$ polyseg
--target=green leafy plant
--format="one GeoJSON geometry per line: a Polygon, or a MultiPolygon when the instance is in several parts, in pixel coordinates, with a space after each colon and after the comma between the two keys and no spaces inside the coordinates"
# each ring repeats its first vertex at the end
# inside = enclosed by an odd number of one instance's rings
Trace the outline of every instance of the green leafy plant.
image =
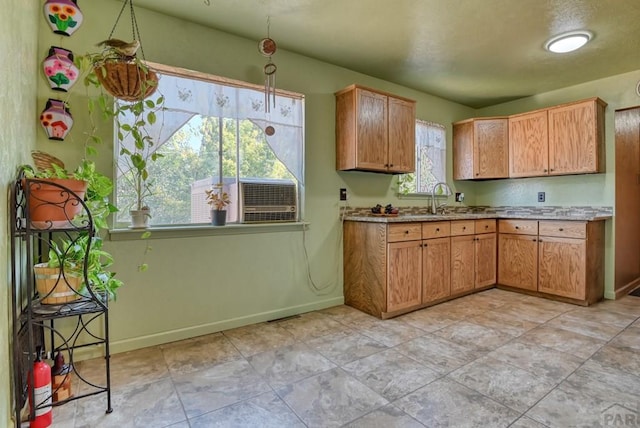
{"type": "Polygon", "coordinates": [[[94,293],[100,294],[104,293],[112,300],[116,300],[116,290],[123,285],[122,281],[116,278],[114,273],[109,270],[114,261],[112,255],[102,249],[103,242],[102,238],[95,236],[91,237],[85,233],[80,235],[75,239],[66,238],[51,242],[49,253],[48,268],[60,268],[68,275],[83,277],[85,264],[88,284],[83,282],[84,289],[79,290],[81,294],[87,295],[86,286],[88,285],[94,293]]]}
{"type": "Polygon", "coordinates": [[[411,173],[407,174],[403,174],[397,175],[396,182],[397,187],[396,188],[396,193],[400,195],[406,195],[411,193],[415,193],[415,173],[411,173]]]}
{"type": "MultiPolygon", "coordinates": [[[[95,293],[106,293],[109,299],[115,299],[117,289],[122,285],[122,281],[116,278],[115,273],[108,270],[113,263],[113,256],[102,248],[103,239],[99,236],[100,231],[108,229],[108,218],[110,214],[116,212],[117,208],[108,201],[113,189],[113,183],[110,178],[98,172],[93,161],[83,159],[79,166],[72,173],[53,163],[49,169],[36,171],[27,166],[23,168],[25,177],[36,179],[74,179],[87,181],[87,190],[84,201],[93,221],[94,228],[92,237],[85,231],[80,233],[75,239],[67,238],[62,238],[57,241],[53,240],[48,255],[48,267],[55,268],[60,268],[67,274],[74,276],[83,276],[86,262],[88,284],[95,293]]],[[[86,225],[87,212],[82,213],[72,220],[73,224],[86,225]]]]}
{"type": "MultiPolygon", "coordinates": [[[[157,123],[158,113],[163,110],[164,97],[158,96],[153,99],[147,95],[154,92],[157,85],[157,75],[149,69],[145,63],[134,56],[124,56],[119,49],[108,47],[101,52],[75,56],[74,62],[85,76],[83,80],[86,87],[101,88],[101,93],[96,97],[89,97],[88,108],[91,117],[97,108],[102,114],[103,119],[114,119],[117,137],[120,144],[120,161],[117,165],[128,189],[132,190],[135,196],[130,209],[143,210],[145,206],[145,199],[152,195],[152,181],[149,175],[148,164],[163,156],[153,150],[155,144],[146,127],[157,123]],[[134,75],[139,80],[136,95],[128,95],[109,103],[110,97],[104,92],[105,84],[116,78],[109,76],[111,64],[123,64],[128,68],[132,67],[134,75]]],[[[93,142],[100,143],[102,139],[97,135],[95,123],[92,122],[92,131],[89,137],[93,142]]]]}
{"type": "MultiPolygon", "coordinates": [[[[84,158],[74,172],[69,173],[66,169],[54,164],[49,169],[36,171],[29,167],[24,167],[24,173],[26,178],[46,179],[75,179],[87,182],[87,193],[85,197],[85,202],[92,216],[97,232],[103,229],[108,229],[108,218],[110,214],[119,211],[116,207],[109,202],[109,197],[113,190],[113,183],[110,178],[98,172],[94,162],[84,158]]],[[[77,224],[81,224],[83,217],[79,216],[73,221],[77,224]]]]}

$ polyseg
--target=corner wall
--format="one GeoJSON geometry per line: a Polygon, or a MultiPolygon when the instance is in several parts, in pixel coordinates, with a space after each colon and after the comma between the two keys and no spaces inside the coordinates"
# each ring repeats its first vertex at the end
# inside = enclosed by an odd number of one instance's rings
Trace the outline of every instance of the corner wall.
{"type": "MultiPolygon", "coordinates": [[[[636,86],[640,78],[640,70],[601,79],[483,109],[477,111],[477,116],[486,116],[519,113],[592,97],[599,97],[608,103],[605,114],[605,154],[606,160],[605,173],[567,176],[497,180],[474,183],[473,188],[477,204],[504,205],[582,205],[615,206],[615,133],[614,114],[616,110],[640,105],[640,98],[636,93],[636,86]],[[537,203],[537,191],[546,192],[546,203],[537,203]]],[[[606,225],[605,254],[605,298],[615,299],[614,267],[615,253],[613,220],[607,220],[606,225]]]]}
{"type": "Polygon", "coordinates": [[[0,128],[0,186],[2,190],[0,213],[0,274],[2,289],[0,293],[0,378],[2,382],[0,386],[0,426],[10,427],[14,425],[12,417],[14,412],[12,407],[13,395],[11,380],[13,376],[11,366],[12,354],[11,291],[9,210],[8,190],[15,178],[18,165],[30,162],[30,151],[35,145],[35,136],[37,116],[35,105],[37,72],[37,20],[40,16],[40,2],[26,1],[0,0],[0,9],[6,17],[0,36],[0,74],[3,78],[0,84],[0,115],[3,119],[3,124],[0,128]]]}

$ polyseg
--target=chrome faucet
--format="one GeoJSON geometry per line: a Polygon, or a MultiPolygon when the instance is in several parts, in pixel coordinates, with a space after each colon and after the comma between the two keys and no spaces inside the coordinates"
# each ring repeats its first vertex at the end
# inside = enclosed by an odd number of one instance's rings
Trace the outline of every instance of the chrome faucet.
{"type": "Polygon", "coordinates": [[[439,208],[441,208],[447,206],[446,202],[436,207],[435,200],[436,191],[439,186],[443,186],[446,190],[446,195],[450,195],[452,193],[450,188],[446,182],[439,182],[434,185],[432,190],[431,205],[431,213],[433,214],[437,214],[438,207],[439,208]]]}

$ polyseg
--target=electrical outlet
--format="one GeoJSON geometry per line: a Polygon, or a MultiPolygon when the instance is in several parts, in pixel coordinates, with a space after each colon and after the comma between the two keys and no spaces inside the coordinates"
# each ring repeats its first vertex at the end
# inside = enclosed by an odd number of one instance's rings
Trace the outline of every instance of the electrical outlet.
{"type": "Polygon", "coordinates": [[[347,189],[345,188],[340,188],[339,199],[341,201],[346,201],[347,199],[347,189]]]}
{"type": "Polygon", "coordinates": [[[455,195],[455,201],[458,202],[463,202],[464,200],[464,193],[458,192],[456,192],[455,195]]]}
{"type": "Polygon", "coordinates": [[[545,192],[538,192],[538,202],[545,202],[545,192]]]}

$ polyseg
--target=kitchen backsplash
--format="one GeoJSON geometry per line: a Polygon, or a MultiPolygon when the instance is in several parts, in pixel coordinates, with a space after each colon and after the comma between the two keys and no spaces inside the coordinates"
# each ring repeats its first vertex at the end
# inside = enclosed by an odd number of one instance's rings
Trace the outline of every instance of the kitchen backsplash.
{"type": "MultiPolygon", "coordinates": [[[[604,217],[613,215],[613,208],[605,206],[546,206],[542,207],[530,206],[500,206],[496,207],[484,206],[476,206],[472,207],[462,206],[447,206],[447,212],[452,213],[512,215],[529,215],[557,217],[558,216],[577,216],[604,217]]],[[[399,207],[399,215],[421,215],[430,213],[430,207],[426,206],[418,207],[399,207]]],[[[343,213],[347,216],[355,216],[371,214],[371,207],[361,208],[349,208],[343,213]]]]}

